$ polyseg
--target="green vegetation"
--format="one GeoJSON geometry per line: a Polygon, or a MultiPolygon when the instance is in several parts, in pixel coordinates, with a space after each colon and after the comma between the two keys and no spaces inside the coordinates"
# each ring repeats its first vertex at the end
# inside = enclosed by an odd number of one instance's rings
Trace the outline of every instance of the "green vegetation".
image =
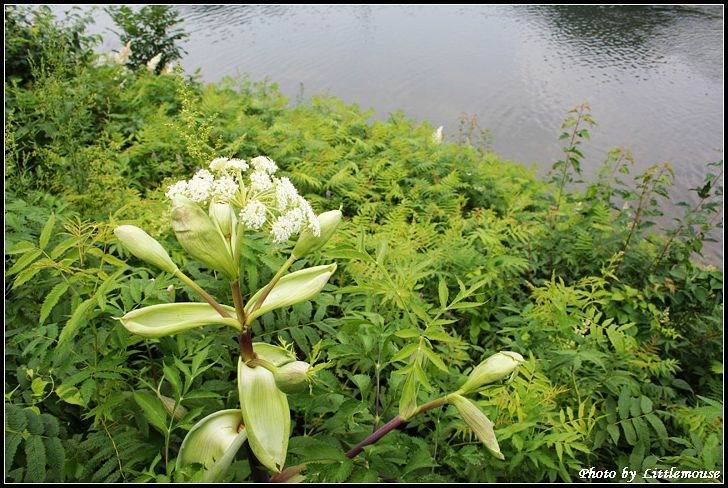
{"type": "MultiPolygon", "coordinates": [[[[45,9],[33,14],[6,6],[6,34],[5,217],[5,480],[31,482],[184,481],[195,474],[175,466],[182,440],[195,423],[216,411],[240,408],[235,374],[239,353],[237,336],[227,328],[210,326],[151,340],[129,333],[118,319],[141,306],[198,300],[194,289],[129,254],[112,231],[122,223],[140,226],[162,244],[175,264],[221,303],[234,303],[224,276],[185,253],[171,230],[167,188],[220,156],[247,160],[260,154],[272,158],[318,213],[340,207],[344,218],[326,246],[306,257],[306,267],[338,263],[323,293],[307,301],[265,313],[251,325],[254,340],[290,344],[301,361],[325,363],[310,390],[288,395],[292,429],[285,466],[305,465],[306,481],[498,481],[502,482],[579,481],[580,469],[637,469],[637,482],[647,469],[723,470],[723,273],[692,259],[722,217],[722,162],[713,163],[697,198],[667,233],[653,230],[673,178],[669,165],[658,165],[628,181],[631,159],[625,151],[610,152],[596,181],[576,187],[592,122],[586,104],[570,112],[563,127],[564,154],[545,183],[523,167],[470,144],[438,143],[432,126],[395,113],[385,121],[370,122],[370,113],[329,96],[291,106],[274,85],[236,78],[206,85],[179,72],[157,74],[146,69],[144,58],[131,68],[92,59],[92,41],[78,24],[56,24],[45,9]],[[409,420],[352,458],[345,453],[397,415],[458,389],[481,360],[506,349],[526,358],[512,378],[491,384],[470,398],[493,422],[503,461],[491,455],[458,414],[461,403],[434,408],[409,420]]],[[[246,296],[268,283],[287,258],[294,243],[272,244],[261,234],[245,234],[240,275],[246,296]]],[[[251,478],[251,467],[243,447],[224,480],[240,482],[251,478]]]]}

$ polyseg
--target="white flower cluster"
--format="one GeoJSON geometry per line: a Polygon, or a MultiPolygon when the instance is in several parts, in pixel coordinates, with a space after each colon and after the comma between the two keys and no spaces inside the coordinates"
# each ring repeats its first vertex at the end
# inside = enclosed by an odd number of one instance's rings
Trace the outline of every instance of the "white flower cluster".
{"type": "Polygon", "coordinates": [[[203,205],[209,202],[218,202],[229,203],[240,209],[239,213],[240,221],[247,229],[261,230],[268,222],[274,242],[283,242],[307,227],[315,236],[320,235],[320,224],[308,201],[300,195],[288,178],[274,176],[278,168],[275,162],[265,156],[259,156],[248,161],[219,157],[210,162],[209,169],[199,169],[190,180],[177,182],[169,187],[166,195],[171,199],[182,196],[203,205]]]}
{"type": "Polygon", "coordinates": [[[147,63],[147,68],[149,72],[154,72],[156,69],[160,61],[161,61],[162,53],[158,53],[158,54],[151,58],[147,63]]]}
{"type": "Polygon", "coordinates": [[[115,63],[123,66],[127,63],[131,54],[131,41],[129,41],[119,52],[115,54],[113,59],[115,63]]]}

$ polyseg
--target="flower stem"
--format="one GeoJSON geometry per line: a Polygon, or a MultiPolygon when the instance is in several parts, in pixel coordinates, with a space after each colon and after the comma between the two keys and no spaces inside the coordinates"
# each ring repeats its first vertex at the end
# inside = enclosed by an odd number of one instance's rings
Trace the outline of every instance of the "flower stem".
{"type": "MultiPolygon", "coordinates": [[[[346,456],[351,459],[355,457],[362,451],[365,446],[370,445],[376,442],[392,430],[409,421],[409,418],[405,420],[398,415],[392,419],[363,440],[346,453],[346,456]]],[[[447,403],[449,395],[437,399],[422,405],[418,408],[412,416],[413,417],[428,410],[439,407],[447,403]]]]}
{"type": "MultiPolygon", "coordinates": [[[[245,361],[249,361],[256,358],[252,345],[252,333],[251,328],[247,325],[243,330],[239,336],[239,342],[240,354],[245,361]]],[[[235,280],[230,283],[234,303],[238,319],[241,324],[246,324],[246,314],[244,307],[239,281],[235,280]]]]}
{"type": "Polygon", "coordinates": [[[223,317],[227,318],[231,317],[230,313],[223,309],[220,303],[215,300],[212,296],[203,289],[193,280],[179,270],[174,275],[195,291],[201,298],[207,302],[223,317]]]}

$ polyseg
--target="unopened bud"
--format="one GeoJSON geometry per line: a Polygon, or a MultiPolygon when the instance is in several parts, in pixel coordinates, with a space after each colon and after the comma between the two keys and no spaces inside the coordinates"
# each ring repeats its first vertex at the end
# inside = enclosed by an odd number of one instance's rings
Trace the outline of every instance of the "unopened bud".
{"type": "Polygon", "coordinates": [[[277,368],[274,374],[276,385],[279,389],[285,393],[300,393],[304,392],[308,389],[310,382],[310,378],[309,371],[311,367],[308,363],[301,361],[294,361],[277,368]]]}
{"type": "Polygon", "coordinates": [[[307,226],[301,233],[295,246],[291,254],[297,258],[302,257],[310,253],[318,250],[326,244],[333,234],[340,222],[342,217],[342,212],[339,210],[332,210],[323,213],[318,216],[320,227],[320,232],[319,236],[315,236],[307,226]]]}
{"type": "Polygon", "coordinates": [[[500,450],[493,427],[494,425],[480,409],[469,400],[456,394],[449,396],[449,402],[456,407],[461,417],[468,425],[475,434],[488,449],[494,457],[503,461],[504,457],[500,450]]]}
{"type": "Polygon", "coordinates": [[[459,391],[465,394],[475,391],[483,386],[508,377],[524,360],[520,354],[508,351],[502,351],[491,356],[475,367],[468,378],[459,391]]]}
{"type": "Polygon", "coordinates": [[[163,270],[174,274],[178,268],[171,259],[166,251],[159,242],[150,236],[143,230],[138,227],[131,225],[123,225],[115,228],[114,233],[124,247],[136,257],[163,270]]]}
{"type": "Polygon", "coordinates": [[[223,235],[207,214],[195,203],[188,199],[179,197],[174,200],[172,212],[172,225],[177,238],[184,249],[192,256],[212,268],[222,272],[231,280],[237,279],[238,269],[223,235]]]}
{"type": "Polygon", "coordinates": [[[237,225],[237,217],[231,205],[226,203],[214,202],[210,204],[209,213],[211,219],[226,239],[230,239],[234,226],[237,225]]]}

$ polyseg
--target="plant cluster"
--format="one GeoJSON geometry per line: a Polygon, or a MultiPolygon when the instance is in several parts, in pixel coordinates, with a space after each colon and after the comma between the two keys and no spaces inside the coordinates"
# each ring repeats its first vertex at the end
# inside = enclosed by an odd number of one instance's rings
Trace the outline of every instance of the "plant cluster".
{"type": "MultiPolygon", "coordinates": [[[[630,466],[641,474],[684,470],[723,471],[723,273],[699,258],[722,218],[722,161],[711,164],[705,180],[666,230],[662,214],[674,177],[669,165],[659,164],[633,177],[632,156],[625,150],[610,151],[596,180],[578,186],[592,120],[586,104],[567,116],[564,153],[549,182],[471,142],[459,144],[426,123],[417,123],[398,113],[371,123],[370,113],[331,97],[316,97],[291,107],[274,85],[235,78],[205,85],[178,72],[163,76],[110,63],[47,61],[62,54],[48,49],[31,68],[32,84],[6,81],[6,238],[5,479],[12,481],[183,481],[203,478],[239,482],[250,479],[370,482],[512,482],[577,481],[581,468],[630,466]],[[263,427],[242,398],[262,388],[291,427],[263,427]],[[321,279],[312,294],[274,294],[275,286],[311,272],[321,279]],[[520,362],[512,374],[488,376],[491,358],[520,362]],[[323,214],[337,208],[342,220],[329,236],[323,214]],[[295,247],[322,240],[326,245],[302,255],[295,247]],[[296,297],[295,301],[267,309],[267,300],[296,297]],[[486,383],[470,388],[485,371],[486,383]]],[[[22,42],[6,36],[6,46],[22,42]]]]}

